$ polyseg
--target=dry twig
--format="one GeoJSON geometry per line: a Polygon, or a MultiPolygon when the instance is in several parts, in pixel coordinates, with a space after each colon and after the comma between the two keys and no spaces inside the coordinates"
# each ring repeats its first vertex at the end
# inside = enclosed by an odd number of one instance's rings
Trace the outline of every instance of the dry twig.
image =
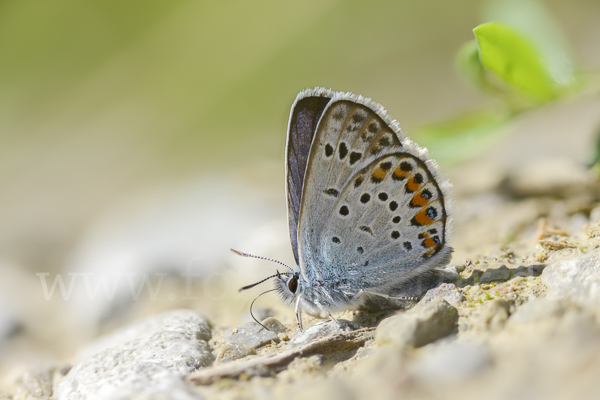
{"type": "Polygon", "coordinates": [[[283,369],[297,357],[307,357],[316,354],[324,354],[339,351],[348,350],[362,345],[367,341],[373,338],[375,333],[375,328],[364,328],[350,332],[344,332],[328,336],[310,343],[278,353],[264,356],[243,361],[235,361],[199,370],[187,376],[188,380],[197,385],[205,385],[210,384],[222,378],[237,378],[243,374],[251,376],[266,376],[283,369]]]}

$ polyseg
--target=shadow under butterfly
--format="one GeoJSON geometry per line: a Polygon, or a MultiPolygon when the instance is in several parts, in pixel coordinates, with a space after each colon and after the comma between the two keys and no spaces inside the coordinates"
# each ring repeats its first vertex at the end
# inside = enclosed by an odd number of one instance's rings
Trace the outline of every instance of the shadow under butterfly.
{"type": "Polygon", "coordinates": [[[383,107],[362,96],[319,88],[300,91],[292,107],[288,127],[286,150],[286,185],[290,238],[297,267],[292,268],[278,261],[233,250],[238,255],[273,261],[285,266],[289,271],[276,274],[239,290],[248,289],[275,277],[275,288],[261,294],[277,291],[282,300],[295,308],[298,327],[302,331],[302,310],[315,317],[330,318],[342,327],[331,313],[352,309],[378,307],[378,300],[415,300],[436,282],[434,270],[450,262],[452,248],[446,243],[451,224],[448,207],[451,185],[440,174],[436,163],[428,157],[427,151],[405,137],[396,121],[390,118],[383,107]]]}

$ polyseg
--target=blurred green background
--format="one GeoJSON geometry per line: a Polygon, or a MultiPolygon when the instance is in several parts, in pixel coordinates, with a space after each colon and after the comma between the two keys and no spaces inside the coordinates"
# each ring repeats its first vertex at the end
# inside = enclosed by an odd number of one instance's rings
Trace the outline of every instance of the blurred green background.
{"type": "MultiPolygon", "coordinates": [[[[241,176],[258,163],[278,171],[264,179],[283,195],[283,158],[288,111],[298,91],[310,87],[319,86],[361,94],[383,104],[409,135],[420,142],[417,126],[443,121],[469,110],[494,105],[495,99],[467,85],[455,70],[455,56],[464,43],[473,39],[473,28],[490,19],[491,3],[472,0],[448,1],[231,1],[212,2],[187,0],[87,1],[65,0],[42,1],[5,0],[0,2],[0,257],[30,271],[60,271],[84,231],[111,206],[147,188],[196,176],[207,176],[218,180],[230,173],[241,176]]],[[[541,3],[561,28],[579,66],[583,69],[600,65],[600,4],[597,0],[547,1],[541,3]]],[[[455,142],[456,159],[463,158],[461,142],[455,142]]],[[[435,142],[422,138],[436,157],[435,142]]],[[[284,216],[286,206],[282,203],[277,211],[284,216]]],[[[254,174],[258,186],[267,184],[254,174]]]]}

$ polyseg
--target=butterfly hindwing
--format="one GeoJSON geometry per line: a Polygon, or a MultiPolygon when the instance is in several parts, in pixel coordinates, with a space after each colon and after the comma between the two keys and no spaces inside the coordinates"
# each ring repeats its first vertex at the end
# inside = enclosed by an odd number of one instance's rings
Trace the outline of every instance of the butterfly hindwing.
{"type": "Polygon", "coordinates": [[[422,267],[426,268],[451,250],[446,244],[446,208],[444,190],[437,184],[435,166],[423,156],[424,152],[402,136],[396,122],[391,120],[380,106],[361,97],[337,93],[326,106],[315,132],[308,160],[301,202],[298,244],[300,265],[307,280],[317,280],[323,278],[370,275],[366,287],[381,286],[381,280],[397,281],[422,267]],[[378,273],[365,274],[376,269],[378,273]]]}
{"type": "Polygon", "coordinates": [[[419,272],[419,267],[427,265],[446,248],[446,223],[447,215],[443,194],[424,161],[410,154],[399,152],[384,155],[361,170],[346,183],[333,209],[338,211],[331,214],[321,235],[321,248],[331,265],[338,265],[345,275],[359,277],[363,283],[369,282],[369,286],[379,286],[381,277],[385,277],[390,282],[409,277],[419,272]]]}

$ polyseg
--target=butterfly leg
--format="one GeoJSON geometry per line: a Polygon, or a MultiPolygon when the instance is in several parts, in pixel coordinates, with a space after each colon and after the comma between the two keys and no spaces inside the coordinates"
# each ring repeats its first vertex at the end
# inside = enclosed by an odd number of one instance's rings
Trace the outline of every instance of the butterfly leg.
{"type": "Polygon", "coordinates": [[[315,301],[315,303],[321,310],[322,311],[328,315],[331,320],[341,327],[342,326],[339,321],[335,318],[333,316],[322,304],[321,302],[317,301],[315,301]]]}
{"type": "Polygon", "coordinates": [[[315,304],[325,313],[326,313],[331,320],[336,323],[340,330],[348,332],[353,330],[357,328],[353,324],[348,321],[344,320],[339,320],[334,317],[333,316],[325,307],[321,302],[315,300],[315,304]]]}
{"type": "Polygon", "coordinates": [[[295,310],[298,327],[301,333],[302,331],[303,333],[302,319],[300,303],[301,301],[301,296],[298,296],[297,300],[296,301],[295,310]]]}

